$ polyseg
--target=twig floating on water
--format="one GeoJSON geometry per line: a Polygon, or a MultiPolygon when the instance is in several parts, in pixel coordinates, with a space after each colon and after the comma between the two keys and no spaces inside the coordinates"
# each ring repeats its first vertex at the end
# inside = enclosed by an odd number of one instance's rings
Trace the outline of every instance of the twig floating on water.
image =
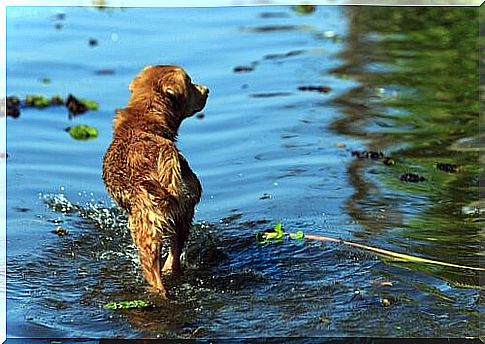
{"type": "Polygon", "coordinates": [[[324,236],[304,234],[301,230],[294,233],[288,233],[283,231],[281,223],[277,222],[272,232],[257,232],[256,239],[258,243],[263,244],[278,241],[282,241],[284,237],[301,240],[303,239],[326,242],[333,242],[350,246],[365,250],[387,258],[392,258],[397,260],[406,262],[430,264],[456,268],[466,270],[485,271],[485,268],[461,265],[423,258],[400,253],[395,252],[344,240],[324,236]]]}

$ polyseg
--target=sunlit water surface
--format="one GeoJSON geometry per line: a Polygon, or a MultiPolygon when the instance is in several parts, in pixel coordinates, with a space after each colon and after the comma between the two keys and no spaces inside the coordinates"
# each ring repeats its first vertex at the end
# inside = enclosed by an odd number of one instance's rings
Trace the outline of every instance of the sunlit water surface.
{"type": "MultiPolygon", "coordinates": [[[[320,7],[312,15],[298,15],[288,7],[267,7],[176,9],[7,8],[7,89],[9,95],[41,94],[46,96],[71,94],[99,102],[100,109],[69,120],[65,107],[23,108],[18,119],[8,118],[7,201],[8,268],[7,291],[8,336],[15,337],[202,337],[455,336],[478,336],[480,308],[477,275],[438,267],[424,269],[404,263],[399,264],[338,244],[292,241],[262,246],[256,244],[255,235],[281,221],[285,229],[357,241],[410,254],[430,254],[419,249],[427,241],[407,235],[402,220],[427,208],[432,200],[425,196],[387,191],[369,162],[357,161],[350,153],[351,149],[366,150],[369,139],[352,133],[349,113],[359,108],[349,100],[363,80],[343,71],[353,53],[351,25],[346,8],[320,7]],[[206,84],[212,90],[202,119],[193,116],[182,124],[178,144],[202,182],[204,193],[196,213],[194,230],[185,255],[186,274],[177,278],[165,277],[172,299],[164,303],[146,291],[126,225],[126,215],[109,200],[101,179],[101,159],[111,139],[111,120],[115,109],[126,105],[129,81],[146,64],[173,64],[183,65],[195,81],[206,84]],[[83,123],[98,128],[100,137],[86,142],[72,140],[64,128],[83,123]],[[150,301],[150,308],[130,310],[105,310],[107,302],[137,299],[150,301]],[[355,178],[376,182],[371,187],[388,195],[387,202],[371,197],[377,194],[355,178]],[[300,91],[299,86],[330,86],[329,93],[300,91]],[[58,225],[69,231],[65,237],[51,233],[58,225]],[[255,67],[251,72],[233,73],[236,66],[255,67]],[[342,130],[341,119],[349,130],[342,130]]],[[[473,244],[459,248],[457,256],[476,255],[473,244]]],[[[469,266],[478,263],[463,256],[469,266]]],[[[433,259],[454,259],[436,254],[433,259]]]]}

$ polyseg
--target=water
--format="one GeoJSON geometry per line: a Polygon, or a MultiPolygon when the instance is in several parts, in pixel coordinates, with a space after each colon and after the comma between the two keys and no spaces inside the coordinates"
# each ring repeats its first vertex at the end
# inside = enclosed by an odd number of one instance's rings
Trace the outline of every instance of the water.
{"type": "MultiPolygon", "coordinates": [[[[428,34],[448,16],[429,16],[429,28],[413,22],[403,30],[411,11],[386,18],[379,9],[320,6],[312,15],[299,15],[285,7],[268,7],[172,9],[7,8],[7,92],[22,97],[29,94],[75,96],[99,101],[100,109],[70,120],[64,107],[23,108],[18,119],[7,118],[7,333],[9,337],[156,337],[167,338],[228,337],[330,337],[339,336],[458,337],[479,335],[479,315],[483,308],[477,274],[451,269],[383,260],[368,253],[336,244],[292,241],[264,246],[257,245],[253,236],[282,220],[284,228],[356,241],[409,254],[469,265],[478,265],[479,229],[477,218],[463,215],[460,210],[478,198],[473,194],[478,188],[477,146],[472,143],[477,112],[467,77],[475,71],[472,55],[462,55],[463,69],[448,78],[436,76],[424,82],[405,69],[418,68],[405,57],[420,54],[423,76],[453,64],[453,36],[445,46],[428,34]],[[111,121],[114,110],[127,104],[129,80],[145,65],[162,63],[183,65],[195,81],[206,84],[211,91],[203,120],[194,117],[183,122],[178,144],[202,182],[204,194],[197,208],[194,231],[185,254],[186,274],[175,279],[166,277],[172,299],[164,303],[146,291],[126,225],[126,216],[108,198],[101,179],[101,159],[111,139],[111,121]],[[382,150],[396,160],[396,165],[386,168],[382,163],[353,158],[350,150],[382,150]],[[99,129],[99,137],[91,141],[74,141],[64,128],[85,123],[99,129]],[[147,309],[115,311],[102,307],[110,301],[145,299],[153,305],[147,309]],[[418,186],[399,182],[402,171],[424,173],[428,180],[418,186]],[[434,169],[435,160],[462,165],[460,174],[447,174],[434,169]],[[331,86],[329,93],[301,91],[298,86],[331,86]],[[424,112],[436,115],[420,119],[429,132],[423,132],[416,116],[424,112]],[[233,73],[237,66],[252,66],[253,72],[233,73]],[[441,122],[458,129],[454,135],[437,125],[441,122]],[[57,225],[67,229],[68,236],[52,234],[57,225]],[[442,84],[456,86],[454,99],[442,84]],[[460,146],[459,152],[446,149],[453,144],[460,146]],[[453,121],[461,109],[461,122],[453,121]]],[[[452,29],[463,36],[462,26],[475,14],[458,9],[446,13],[459,24],[452,29]]],[[[460,48],[470,50],[470,37],[460,48]]]]}

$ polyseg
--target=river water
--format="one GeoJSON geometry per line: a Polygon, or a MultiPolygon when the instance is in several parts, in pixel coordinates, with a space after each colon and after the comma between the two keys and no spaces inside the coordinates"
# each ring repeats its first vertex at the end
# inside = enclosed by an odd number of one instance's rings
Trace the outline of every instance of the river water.
{"type": "Polygon", "coordinates": [[[281,222],[285,230],[345,239],[393,251],[463,265],[479,266],[480,250],[478,138],[478,60],[476,54],[478,9],[424,9],[418,16],[413,8],[344,7],[320,6],[311,14],[298,13],[289,6],[261,6],[257,7],[110,9],[63,7],[8,7],[7,12],[7,94],[22,97],[33,93],[47,96],[72,94],[99,102],[99,109],[70,119],[65,107],[21,108],[20,118],[7,118],[7,335],[11,337],[170,338],[327,337],[352,336],[401,337],[459,337],[480,335],[479,316],[484,309],[477,272],[418,263],[398,262],[340,244],[293,240],[258,246],[254,235],[281,222]],[[179,134],[179,146],[202,182],[204,193],[196,212],[194,230],[185,254],[186,273],[178,278],[165,277],[172,300],[164,303],[146,291],[126,225],[126,215],[111,202],[101,180],[101,159],[110,141],[113,112],[126,104],[130,79],[147,64],[179,64],[196,80],[212,90],[202,116],[185,120],[179,134]],[[75,141],[64,129],[80,123],[98,128],[99,137],[88,141],[75,141]],[[140,299],[151,303],[147,309],[111,310],[104,307],[109,302],[140,299]],[[353,156],[352,151],[383,151],[395,164],[353,156]],[[416,173],[426,179],[418,184],[399,180],[404,173],[416,173]],[[437,163],[457,164],[458,172],[445,172],[436,168],[437,163]],[[310,91],[307,86],[326,86],[327,92],[310,91]],[[60,225],[69,235],[59,236],[52,232],[60,225]]]}

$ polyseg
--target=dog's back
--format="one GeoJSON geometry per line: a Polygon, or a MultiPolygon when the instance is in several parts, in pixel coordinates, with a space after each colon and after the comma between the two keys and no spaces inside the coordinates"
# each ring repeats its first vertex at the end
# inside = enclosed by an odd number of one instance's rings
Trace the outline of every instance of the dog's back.
{"type": "Polygon", "coordinates": [[[176,217],[186,218],[190,214],[190,210],[199,202],[202,189],[199,181],[186,160],[177,149],[174,141],[163,136],[163,131],[143,129],[148,126],[138,119],[135,123],[129,121],[119,124],[114,134],[113,141],[109,147],[104,159],[103,176],[108,191],[118,204],[129,212],[138,197],[144,197],[139,188],[144,188],[152,199],[158,198],[159,203],[157,209],[161,212],[170,204],[163,204],[159,201],[164,198],[168,201],[172,198],[177,203],[170,206],[180,208],[173,210],[176,217]]]}

